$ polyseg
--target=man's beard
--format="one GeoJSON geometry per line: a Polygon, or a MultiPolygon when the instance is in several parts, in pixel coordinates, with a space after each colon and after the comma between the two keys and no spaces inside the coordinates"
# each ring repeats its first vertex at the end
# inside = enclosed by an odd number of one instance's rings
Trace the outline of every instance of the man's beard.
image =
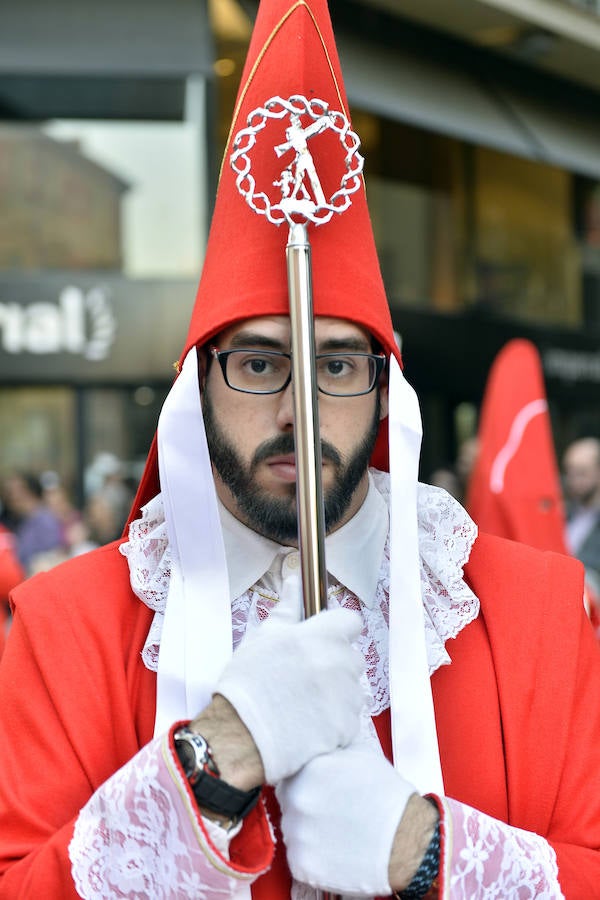
{"type": "MultiPolygon", "coordinates": [[[[212,462],[221,479],[231,492],[246,524],[259,533],[279,543],[296,542],[298,534],[296,494],[296,483],[290,484],[289,497],[274,497],[256,483],[255,474],[259,464],[270,457],[294,453],[294,438],[292,432],[286,432],[259,445],[249,466],[245,466],[234,447],[225,436],[215,421],[214,410],[206,389],[203,396],[203,412],[208,446],[212,462]]],[[[377,393],[375,413],[368,431],[345,464],[334,446],[325,441],[321,442],[322,458],[332,462],[335,468],[335,482],[324,495],[325,526],[328,533],[341,521],[349,506],[355,491],[366,471],[375,443],[379,427],[380,413],[380,401],[377,393]]]]}

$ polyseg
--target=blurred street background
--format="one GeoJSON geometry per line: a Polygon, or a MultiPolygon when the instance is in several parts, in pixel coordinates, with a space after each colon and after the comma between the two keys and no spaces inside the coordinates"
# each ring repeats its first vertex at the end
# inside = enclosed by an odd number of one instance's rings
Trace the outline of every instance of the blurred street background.
{"type": "MultiPolygon", "coordinates": [[[[69,553],[119,535],[184,339],[201,265],[221,159],[257,4],[246,0],[23,0],[0,0],[0,474],[5,524],[11,529],[20,516],[16,473],[35,476],[45,492],[59,491],[67,520],[80,524],[69,553]]],[[[409,377],[421,399],[424,420],[423,479],[442,469],[460,480],[475,438],[487,376],[496,355],[509,340],[523,337],[535,345],[541,360],[557,460],[576,438],[600,434],[600,0],[329,0],[355,129],[362,140],[368,196],[383,273],[409,377]]]]}

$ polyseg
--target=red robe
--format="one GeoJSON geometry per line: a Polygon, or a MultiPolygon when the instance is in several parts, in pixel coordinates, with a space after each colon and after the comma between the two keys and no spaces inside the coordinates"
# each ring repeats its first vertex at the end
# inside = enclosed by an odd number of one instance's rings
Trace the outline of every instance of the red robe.
{"type": "MultiPolygon", "coordinates": [[[[438,670],[432,680],[446,794],[516,826],[544,835],[556,850],[562,889],[569,900],[599,897],[600,873],[600,653],[582,605],[582,571],[577,561],[484,535],[477,539],[465,575],[481,602],[481,615],[447,645],[453,664],[438,670]]],[[[156,675],[144,667],[140,654],[154,614],[131,593],[127,562],[112,544],[37,576],[14,590],[15,621],[0,670],[0,744],[4,761],[0,769],[0,898],[36,897],[52,900],[75,898],[67,849],[78,812],[97,788],[152,738],[155,707],[156,675]]],[[[253,897],[268,900],[287,897],[287,874],[281,849],[272,870],[253,885],[253,897]]],[[[389,751],[389,723],[385,714],[376,724],[389,751]]]]}

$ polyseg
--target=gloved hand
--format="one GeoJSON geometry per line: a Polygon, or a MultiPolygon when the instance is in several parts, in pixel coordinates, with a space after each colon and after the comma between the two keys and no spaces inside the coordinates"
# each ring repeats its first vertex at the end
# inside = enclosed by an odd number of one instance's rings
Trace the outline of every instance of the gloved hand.
{"type": "Polygon", "coordinates": [[[300,772],[278,785],[276,793],[282,812],[281,826],[291,872],[297,880],[323,890],[346,894],[391,895],[388,872],[394,837],[409,798],[417,790],[402,777],[376,748],[361,742],[312,759],[300,772]]]}
{"type": "Polygon", "coordinates": [[[364,667],[363,655],[351,645],[359,636],[362,624],[358,613],[343,609],[322,612],[298,624],[266,622],[239,646],[215,687],[215,692],[224,696],[232,705],[252,736],[261,757],[267,783],[274,784],[296,772],[313,757],[350,743],[358,732],[361,710],[367,698],[360,680],[364,667]]]}

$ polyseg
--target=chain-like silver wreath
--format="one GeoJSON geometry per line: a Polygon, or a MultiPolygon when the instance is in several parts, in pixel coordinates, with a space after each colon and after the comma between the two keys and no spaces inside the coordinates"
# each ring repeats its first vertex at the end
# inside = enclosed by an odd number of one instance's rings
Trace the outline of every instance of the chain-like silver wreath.
{"type": "Polygon", "coordinates": [[[310,100],[301,95],[294,95],[286,100],[277,96],[268,100],[263,107],[256,108],[247,117],[247,127],[238,131],[233,140],[230,163],[236,175],[236,187],[254,212],[266,216],[269,221],[277,225],[287,221],[290,226],[302,219],[318,225],[328,222],[334,214],[344,212],[351,204],[350,195],[360,188],[364,160],[358,151],[360,144],[358,136],[351,128],[347,118],[342,112],[330,110],[327,102],[317,99],[310,100]],[[256,143],[256,137],[270,119],[281,119],[290,116],[290,126],[286,131],[287,141],[273,148],[277,156],[282,156],[290,150],[296,149],[296,158],[282,171],[280,180],[272,184],[280,188],[282,198],[274,204],[264,190],[257,190],[255,179],[251,172],[250,152],[256,143]],[[345,152],[346,173],[342,176],[339,189],[328,199],[324,196],[307,144],[308,137],[328,129],[335,131],[345,152]],[[301,127],[302,117],[308,117],[313,121],[306,127],[301,127]],[[310,191],[306,185],[304,177],[308,177],[310,191]]]}

